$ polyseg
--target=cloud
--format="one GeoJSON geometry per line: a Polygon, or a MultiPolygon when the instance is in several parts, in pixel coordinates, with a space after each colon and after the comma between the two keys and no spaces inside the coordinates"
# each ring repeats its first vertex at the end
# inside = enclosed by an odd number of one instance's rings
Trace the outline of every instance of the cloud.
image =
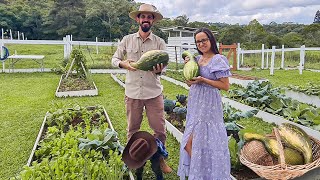
{"type": "Polygon", "coordinates": [[[235,0],[231,2],[225,3],[225,1],[219,0],[174,0],[176,1],[168,0],[137,0],[140,2],[154,4],[166,18],[175,18],[181,15],[187,15],[190,22],[194,21],[211,22],[223,22],[231,24],[248,24],[251,20],[256,19],[262,24],[268,24],[273,21],[279,23],[290,22],[306,24],[310,24],[313,22],[315,14],[320,8],[320,0],[289,0],[285,1],[277,0],[235,0]]]}

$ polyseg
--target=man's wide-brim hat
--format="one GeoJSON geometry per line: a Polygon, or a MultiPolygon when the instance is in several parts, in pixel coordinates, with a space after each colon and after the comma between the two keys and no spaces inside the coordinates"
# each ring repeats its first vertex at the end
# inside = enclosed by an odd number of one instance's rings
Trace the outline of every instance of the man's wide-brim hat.
{"type": "Polygon", "coordinates": [[[139,131],[135,133],[134,133],[128,142],[124,150],[122,155],[122,159],[125,163],[130,169],[135,169],[139,168],[144,165],[144,163],[154,155],[157,151],[158,148],[155,137],[149,133],[145,131],[139,131]]]}
{"type": "Polygon", "coordinates": [[[160,21],[163,17],[160,12],[159,12],[155,6],[148,4],[144,4],[140,5],[140,6],[138,11],[134,11],[129,13],[130,18],[134,19],[135,20],[138,14],[143,13],[152,13],[154,16],[154,22],[156,22],[160,21]]]}

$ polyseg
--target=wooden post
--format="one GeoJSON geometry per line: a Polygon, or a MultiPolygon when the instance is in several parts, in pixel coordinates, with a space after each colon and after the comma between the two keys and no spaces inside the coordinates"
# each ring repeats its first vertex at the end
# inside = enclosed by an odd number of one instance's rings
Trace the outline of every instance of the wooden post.
{"type": "Polygon", "coordinates": [[[74,58],[71,63],[68,71],[65,78],[66,80],[71,72],[71,70],[73,66],[75,59],[76,58],[74,58]]]}
{"type": "Polygon", "coordinates": [[[265,52],[264,48],[264,44],[262,44],[261,55],[261,69],[264,69],[264,54],[265,52]]]}
{"type": "Polygon", "coordinates": [[[86,78],[88,77],[86,71],[86,70],[82,62],[80,62],[83,70],[85,74],[86,78]]]}
{"type": "Polygon", "coordinates": [[[233,65],[232,70],[236,70],[238,69],[237,66],[237,57],[236,59],[237,54],[235,53],[237,53],[236,48],[237,50],[237,46],[236,43],[234,43],[231,45],[223,45],[221,42],[219,45],[219,53],[221,54],[223,53],[223,49],[229,49],[228,56],[227,54],[227,59],[230,60],[231,55],[233,52],[233,65]]]}
{"type": "Polygon", "coordinates": [[[282,51],[281,62],[281,69],[284,69],[284,45],[282,45],[282,49],[281,53],[282,51]]]}
{"type": "Polygon", "coordinates": [[[271,60],[270,75],[274,75],[274,67],[275,53],[275,46],[272,46],[272,51],[271,60]]]}

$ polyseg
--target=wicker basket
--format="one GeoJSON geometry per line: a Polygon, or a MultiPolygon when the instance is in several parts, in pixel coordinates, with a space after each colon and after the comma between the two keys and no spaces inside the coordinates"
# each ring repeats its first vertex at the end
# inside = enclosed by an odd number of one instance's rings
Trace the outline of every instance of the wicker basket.
{"type": "Polygon", "coordinates": [[[312,146],[313,158],[313,162],[311,163],[306,164],[302,165],[293,165],[285,164],[283,149],[283,146],[281,142],[280,137],[278,130],[274,127],[274,133],[277,140],[280,151],[280,160],[279,164],[276,159],[274,162],[274,165],[266,165],[256,164],[251,160],[252,154],[249,153],[248,143],[245,144],[240,153],[240,159],[241,163],[245,165],[251,169],[257,174],[261,177],[268,179],[290,179],[301,176],[307,172],[313,169],[320,167],[320,141],[310,136],[309,136],[311,140],[312,146]]]}

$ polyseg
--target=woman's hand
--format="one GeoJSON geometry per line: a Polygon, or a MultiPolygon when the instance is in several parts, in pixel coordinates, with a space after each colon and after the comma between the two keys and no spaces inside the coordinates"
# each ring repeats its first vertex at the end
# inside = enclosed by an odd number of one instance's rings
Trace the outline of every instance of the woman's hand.
{"type": "Polygon", "coordinates": [[[184,63],[186,64],[190,59],[187,55],[184,59],[184,63]]]}
{"type": "Polygon", "coordinates": [[[190,80],[187,80],[186,83],[189,87],[193,84],[201,83],[205,81],[205,80],[206,79],[201,76],[197,76],[199,77],[195,77],[190,80]]]}

